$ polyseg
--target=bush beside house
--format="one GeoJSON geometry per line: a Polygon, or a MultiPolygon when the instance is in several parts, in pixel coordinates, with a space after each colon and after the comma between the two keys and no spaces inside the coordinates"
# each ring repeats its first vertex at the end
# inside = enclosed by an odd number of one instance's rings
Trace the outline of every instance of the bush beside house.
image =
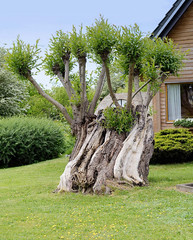
{"type": "Polygon", "coordinates": [[[177,163],[188,162],[193,161],[193,134],[187,129],[183,129],[179,128],[177,129],[169,129],[163,130],[158,133],[155,134],[155,147],[153,156],[150,162],[150,163],[155,164],[162,164],[177,163]]]}

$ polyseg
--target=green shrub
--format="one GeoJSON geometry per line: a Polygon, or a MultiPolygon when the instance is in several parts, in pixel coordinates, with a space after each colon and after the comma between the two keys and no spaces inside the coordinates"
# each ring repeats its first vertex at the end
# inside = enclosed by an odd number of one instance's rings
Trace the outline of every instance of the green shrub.
{"type": "Polygon", "coordinates": [[[71,129],[69,125],[65,122],[60,121],[56,120],[54,121],[59,125],[62,130],[64,134],[64,140],[65,146],[64,151],[65,149],[65,154],[71,154],[71,153],[73,149],[75,144],[75,140],[76,140],[74,136],[72,136],[71,131],[71,129]]]}
{"type": "Polygon", "coordinates": [[[133,125],[134,119],[131,113],[129,112],[124,108],[120,109],[111,107],[109,107],[105,109],[104,112],[105,121],[103,122],[103,126],[108,129],[112,129],[118,132],[119,134],[123,132],[130,132],[131,129],[133,125]]]}
{"type": "Polygon", "coordinates": [[[8,167],[24,165],[33,163],[58,157],[61,152],[62,154],[65,150],[64,139],[64,135],[62,130],[59,125],[50,120],[46,119],[41,119],[22,117],[15,117],[11,118],[7,118],[0,120],[0,165],[4,167],[8,167]]]}
{"type": "Polygon", "coordinates": [[[150,162],[150,163],[155,164],[164,164],[175,163],[188,162],[193,161],[193,135],[189,130],[185,129],[166,129],[166,130],[159,131],[161,132],[155,134],[155,144],[154,153],[150,162]]]}

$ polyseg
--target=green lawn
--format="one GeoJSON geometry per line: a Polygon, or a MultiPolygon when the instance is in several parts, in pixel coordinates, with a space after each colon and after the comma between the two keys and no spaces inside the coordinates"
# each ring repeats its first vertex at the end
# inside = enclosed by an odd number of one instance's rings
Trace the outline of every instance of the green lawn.
{"type": "Polygon", "coordinates": [[[150,181],[150,187],[134,188],[128,191],[116,191],[110,196],[83,195],[70,193],[54,194],[52,192],[56,187],[59,181],[59,177],[62,173],[67,161],[66,159],[63,158],[22,167],[6,169],[0,169],[0,240],[28,240],[47,239],[51,240],[60,239],[96,239],[145,240],[153,239],[157,240],[166,239],[174,239],[193,240],[193,194],[182,193],[175,190],[175,185],[179,183],[186,183],[193,182],[193,163],[163,166],[151,166],[149,179],[150,181]]]}

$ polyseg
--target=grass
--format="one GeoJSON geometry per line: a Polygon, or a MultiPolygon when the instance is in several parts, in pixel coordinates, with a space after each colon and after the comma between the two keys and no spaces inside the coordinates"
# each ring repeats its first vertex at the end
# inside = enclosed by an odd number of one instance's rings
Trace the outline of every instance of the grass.
{"type": "Polygon", "coordinates": [[[179,164],[175,165],[153,166],[150,167],[150,186],[141,188],[137,187],[127,191],[120,191],[116,190],[111,196],[103,196],[76,194],[71,193],[53,194],[52,192],[56,187],[59,182],[59,178],[68,160],[64,158],[52,160],[31,165],[21,167],[6,169],[0,169],[0,240],[31,240],[44,239],[48,240],[63,239],[75,239],[79,240],[84,239],[125,240],[123,239],[146,240],[152,239],[159,240],[172,239],[193,240],[193,194],[184,193],[180,192],[175,189],[175,184],[193,182],[192,176],[193,170],[193,163],[179,164]]]}

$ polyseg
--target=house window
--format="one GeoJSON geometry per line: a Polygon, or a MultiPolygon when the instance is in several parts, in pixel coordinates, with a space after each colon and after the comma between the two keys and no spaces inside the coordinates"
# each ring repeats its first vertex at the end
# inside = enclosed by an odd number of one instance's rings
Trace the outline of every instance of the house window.
{"type": "Polygon", "coordinates": [[[118,102],[123,108],[126,104],[126,100],[122,99],[119,99],[118,102]]]}
{"type": "MultiPolygon", "coordinates": [[[[123,99],[118,99],[118,102],[120,106],[124,107],[125,106],[127,101],[123,99]]],[[[115,107],[114,102],[113,104],[112,102],[111,107],[115,107]]]]}
{"type": "Polygon", "coordinates": [[[193,118],[193,84],[168,84],[167,87],[167,92],[168,120],[170,121],[182,118],[193,118]]]}

